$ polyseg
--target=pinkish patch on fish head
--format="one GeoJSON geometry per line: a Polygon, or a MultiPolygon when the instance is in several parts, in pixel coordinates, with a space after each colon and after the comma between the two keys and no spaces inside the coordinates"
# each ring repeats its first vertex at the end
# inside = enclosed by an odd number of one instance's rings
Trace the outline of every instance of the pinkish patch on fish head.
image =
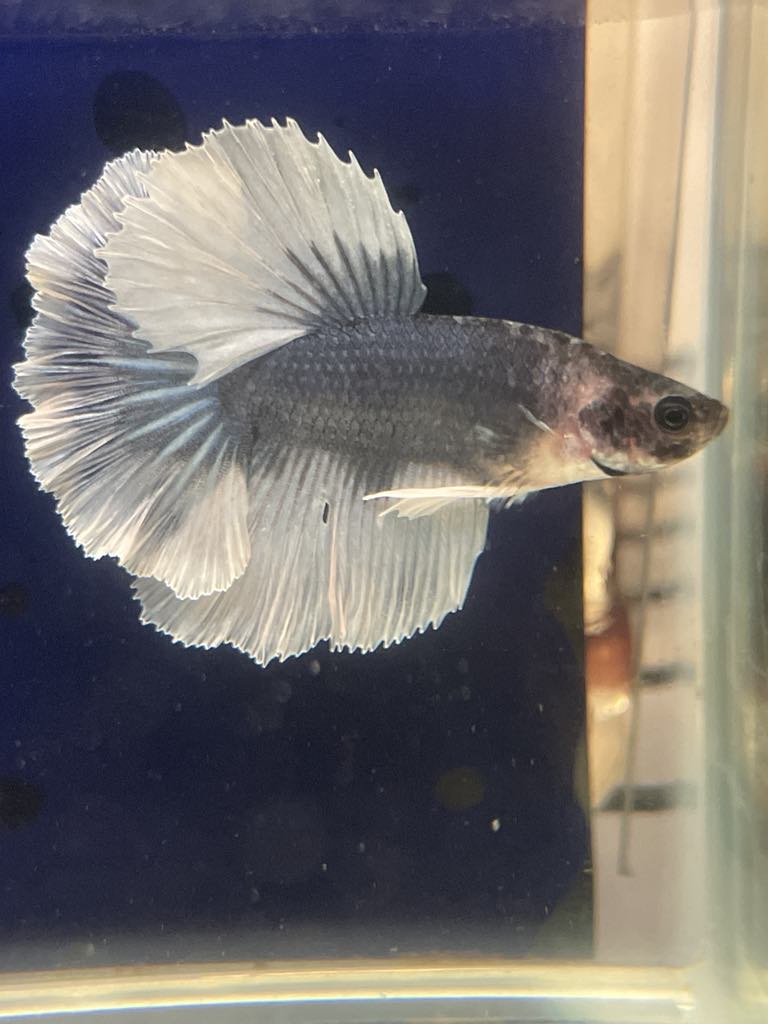
{"type": "Polygon", "coordinates": [[[597,396],[578,410],[578,433],[590,450],[590,457],[599,470],[609,476],[653,471],[678,462],[692,455],[721,432],[727,422],[728,411],[721,403],[668,378],[620,363],[619,381],[602,379],[597,396]]]}

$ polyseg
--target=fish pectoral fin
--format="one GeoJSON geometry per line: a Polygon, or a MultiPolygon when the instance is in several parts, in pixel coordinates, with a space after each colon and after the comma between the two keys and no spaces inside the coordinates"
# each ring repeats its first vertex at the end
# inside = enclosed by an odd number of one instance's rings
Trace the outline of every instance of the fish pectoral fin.
{"type": "Polygon", "coordinates": [[[209,647],[228,643],[246,652],[261,664],[299,654],[326,638],[333,648],[366,651],[396,643],[439,622],[463,603],[477,557],[484,548],[488,511],[483,501],[451,501],[427,516],[379,516],[375,503],[362,499],[375,492],[369,472],[357,471],[339,455],[296,449],[279,461],[266,456],[249,483],[249,529],[251,556],[244,573],[226,592],[182,601],[166,586],[152,579],[136,579],[134,586],[142,606],[142,619],[186,644],[209,647]]]}
{"type": "Polygon", "coordinates": [[[129,200],[99,253],[107,267],[106,285],[115,296],[114,311],[131,319],[136,334],[156,350],[175,349],[193,354],[198,364],[192,383],[203,384],[320,327],[375,316],[406,316],[416,312],[425,297],[412,238],[403,214],[394,212],[378,173],[368,178],[352,155],[348,161],[340,160],[322,136],[312,143],[291,119],[267,127],[256,120],[206,133],[201,145],[159,155],[143,175],[144,197],[129,200]]]}

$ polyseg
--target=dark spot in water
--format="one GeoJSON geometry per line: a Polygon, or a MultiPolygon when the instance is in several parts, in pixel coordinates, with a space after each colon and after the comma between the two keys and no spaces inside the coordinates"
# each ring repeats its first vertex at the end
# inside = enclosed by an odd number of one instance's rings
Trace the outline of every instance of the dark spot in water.
{"type": "Polygon", "coordinates": [[[482,803],[486,793],[487,785],[482,773],[475,768],[462,766],[447,771],[440,775],[436,783],[434,792],[438,803],[447,810],[462,812],[482,803]]]}
{"type": "Polygon", "coordinates": [[[26,588],[18,583],[12,582],[0,585],[0,614],[14,616],[23,614],[27,609],[29,605],[29,594],[26,588]]]}
{"type": "Polygon", "coordinates": [[[328,524],[329,514],[330,509],[328,502],[325,502],[323,507],[322,520],[324,524],[328,524]]]}
{"type": "Polygon", "coordinates": [[[184,114],[172,93],[154,77],[139,71],[119,71],[106,76],[97,89],[93,103],[93,119],[96,132],[104,145],[115,155],[120,155],[134,148],[162,150],[182,148],[186,134],[186,126],[184,114]]]}
{"type": "Polygon", "coordinates": [[[599,810],[606,812],[622,812],[629,804],[635,812],[656,813],[662,811],[684,807],[688,808],[696,806],[697,798],[693,786],[688,783],[668,783],[659,785],[649,785],[629,787],[617,787],[604,801],[599,810]]]}
{"type": "Polygon", "coordinates": [[[30,326],[34,317],[34,312],[31,301],[34,291],[26,279],[21,282],[11,291],[9,299],[11,309],[14,317],[19,327],[25,329],[30,326]]]}
{"type": "Polygon", "coordinates": [[[340,128],[344,128],[346,124],[346,120],[344,116],[339,115],[333,118],[333,124],[340,128]]]}
{"type": "Polygon", "coordinates": [[[13,777],[0,777],[0,825],[10,828],[17,828],[32,821],[38,816],[44,801],[44,793],[40,787],[25,780],[13,777]]]}
{"type": "Polygon", "coordinates": [[[393,187],[389,191],[392,202],[395,207],[401,208],[418,203],[423,194],[423,189],[414,183],[407,183],[402,185],[393,187]]]}
{"type": "Polygon", "coordinates": [[[473,302],[471,294],[467,288],[452,274],[444,272],[439,272],[425,275],[423,279],[427,289],[427,295],[421,312],[426,314],[445,315],[458,315],[465,316],[471,314],[473,302]]]}

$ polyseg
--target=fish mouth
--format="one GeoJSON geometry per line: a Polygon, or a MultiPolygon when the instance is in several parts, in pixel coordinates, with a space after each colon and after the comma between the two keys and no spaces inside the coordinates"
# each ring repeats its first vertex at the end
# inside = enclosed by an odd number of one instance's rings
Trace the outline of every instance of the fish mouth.
{"type": "Polygon", "coordinates": [[[601,472],[610,477],[619,477],[627,475],[627,471],[613,468],[602,463],[595,457],[591,455],[591,460],[601,472]]]}

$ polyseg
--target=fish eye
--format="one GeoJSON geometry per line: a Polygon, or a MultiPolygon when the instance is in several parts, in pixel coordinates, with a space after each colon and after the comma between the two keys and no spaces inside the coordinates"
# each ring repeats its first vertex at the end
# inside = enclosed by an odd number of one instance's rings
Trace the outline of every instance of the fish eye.
{"type": "Polygon", "coordinates": [[[688,426],[692,412],[691,403],[685,398],[681,396],[668,396],[661,399],[654,408],[654,418],[657,425],[664,431],[674,433],[679,432],[688,426]]]}

